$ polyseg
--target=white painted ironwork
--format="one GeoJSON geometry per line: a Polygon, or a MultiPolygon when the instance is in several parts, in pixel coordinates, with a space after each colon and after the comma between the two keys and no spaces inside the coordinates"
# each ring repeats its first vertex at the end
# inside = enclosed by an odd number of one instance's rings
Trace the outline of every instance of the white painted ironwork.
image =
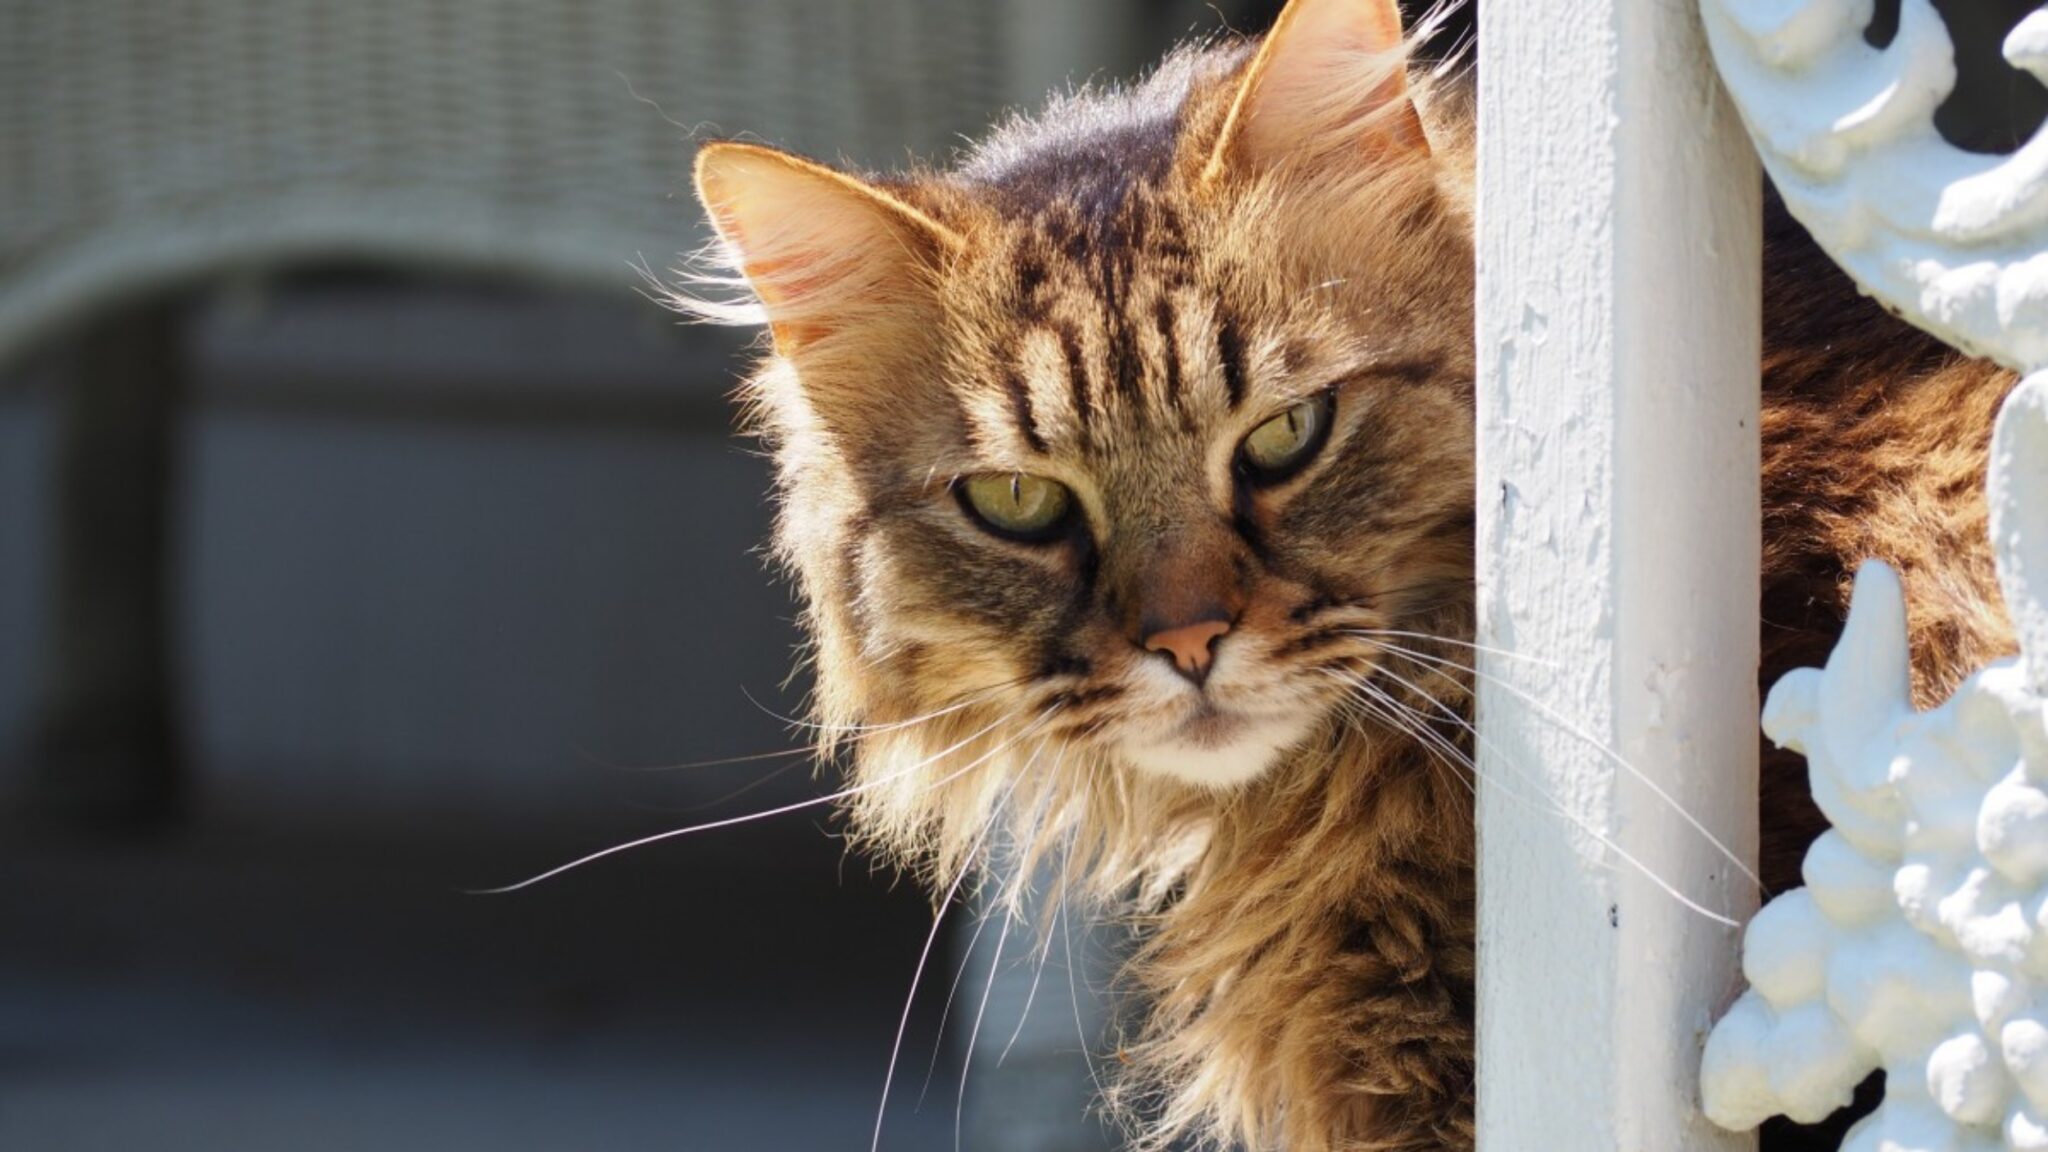
{"type": "MultiPolygon", "coordinates": [[[[1810,1123],[1849,1103],[1854,1086],[1877,1067],[1887,1071],[1886,1099],[1848,1138],[1845,1149],[2048,1149],[2048,859],[2048,750],[2039,649],[1980,671],[1941,707],[1921,715],[1910,705],[1904,592],[1893,570],[1873,561],[1859,572],[1849,625],[1824,670],[1796,670],[1774,686],[1764,716],[1766,734],[1808,757],[1816,799],[1834,827],[1808,852],[1805,887],[1774,899],[1753,921],[1745,939],[1744,970],[1752,985],[1709,1037],[1702,1074],[1707,1113],[1720,1124],[1746,1129],[1777,1113],[1810,1123]]],[[[2048,388],[2037,378],[2004,409],[1996,443],[2003,523],[2043,515],[2048,486],[2020,483],[2007,465],[2048,458],[2048,388]]],[[[2048,535],[2034,534],[2000,556],[2009,599],[2021,603],[2018,560],[2048,564],[2048,535]]]]}
{"type": "MultiPolygon", "coordinates": [[[[1939,137],[1933,114],[1955,85],[1953,49],[1942,19],[1927,0],[1903,0],[1897,36],[1882,50],[1864,42],[1869,0],[1702,0],[1717,64],[1788,207],[1867,291],[1948,343],[2032,373],[2002,409],[1990,468],[1991,528],[2003,592],[2021,638],[2023,657],[1984,669],[1938,709],[1919,715],[1908,700],[1903,591],[1894,572],[1874,563],[1859,573],[1849,627],[1824,670],[1795,671],[1774,687],[1764,721],[1769,736],[1808,755],[1815,797],[1834,826],[1806,857],[1807,888],[1775,899],[1746,935],[1744,969],[1753,986],[1711,1034],[1702,1076],[1708,1115],[1725,1126],[1750,1127],[1775,1112],[1810,1121],[1847,1102],[1855,1083],[1879,1066],[1888,1072],[1885,1104],[1850,1131],[1845,1149],[2048,1149],[2048,685],[2048,356],[2048,135],[2040,134],[2010,156],[1965,153],[1939,137]]],[[[2048,12],[2034,12],[2004,40],[2007,60],[2048,79],[2048,12]]]]}
{"type": "MultiPolygon", "coordinates": [[[[1919,325],[1957,347],[2025,371],[2048,365],[2048,135],[2038,135],[2010,156],[1965,152],[1940,138],[1933,113],[1954,88],[1955,68],[1949,32],[1929,0],[1902,0],[1898,31],[1886,49],[1869,46],[1862,34],[1871,17],[1872,0],[1703,0],[1702,7],[1716,63],[1748,126],[1767,170],[1793,213],[1863,288],[1919,325]]],[[[2005,40],[2004,56],[2016,67],[2048,80],[2048,9],[2026,17],[2005,40]]]]}
{"type": "Polygon", "coordinates": [[[1704,1152],[1752,1145],[1703,1121],[1696,1105],[1700,1036],[1738,983],[1734,922],[1754,908],[1754,885],[1728,857],[1753,857],[1758,573],[1759,180],[1748,142],[1719,94],[1696,16],[1687,5],[1634,0],[1567,0],[1554,4],[1481,4],[1479,210],[1479,624],[1483,653],[1479,708],[1480,934],[1478,1115],[1481,1147],[1492,1152],[1704,1152]]]}

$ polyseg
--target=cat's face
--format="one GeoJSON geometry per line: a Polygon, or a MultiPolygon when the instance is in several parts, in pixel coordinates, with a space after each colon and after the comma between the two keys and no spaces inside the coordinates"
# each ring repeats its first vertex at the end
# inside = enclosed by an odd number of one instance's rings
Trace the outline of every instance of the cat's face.
{"type": "Polygon", "coordinates": [[[1127,769],[1219,790],[1253,779],[1358,715],[1359,686],[1398,632],[1422,630],[1469,599],[1472,459],[1469,241],[1442,142],[1426,142],[1382,52],[1344,52],[1341,34],[1291,55],[1224,49],[1182,57],[1138,93],[1095,102],[1093,135],[1015,127],[956,172],[870,185],[763,150],[729,146],[700,169],[700,187],[774,325],[777,353],[752,392],[779,453],[785,507],[780,540],[808,593],[825,711],[839,723],[896,723],[972,700],[977,714],[1034,724],[1127,769]],[[1297,88],[1345,68],[1354,100],[1293,115],[1259,108],[1257,97],[1299,104],[1297,88]]]}
{"type": "Polygon", "coordinates": [[[1020,709],[1061,708],[1056,722],[1140,769],[1216,787],[1257,776],[1358,693],[1351,680],[1372,662],[1376,642],[1358,630],[1410,627],[1469,580],[1470,413],[1457,305],[1434,317],[1387,304],[1375,283],[1341,281],[1325,263],[1247,257],[1237,215],[1134,191],[1123,210],[1086,222],[1063,208],[982,225],[976,250],[949,270],[935,317],[937,355],[875,385],[925,397],[912,423],[845,443],[869,523],[854,598],[867,606],[865,650],[917,652],[916,673],[950,685],[1001,682],[1020,709]],[[1097,235],[1079,245],[1068,232],[1085,222],[1097,235]]]}

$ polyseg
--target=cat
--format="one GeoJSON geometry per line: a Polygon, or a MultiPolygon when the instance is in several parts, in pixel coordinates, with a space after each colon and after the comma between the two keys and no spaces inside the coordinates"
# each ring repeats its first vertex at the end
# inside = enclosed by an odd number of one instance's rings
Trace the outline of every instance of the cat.
{"type": "MultiPolygon", "coordinates": [[[[1147,1150],[1185,1140],[1294,1152],[1443,1152],[1473,1147],[1474,840],[1470,746],[1474,523],[1473,118],[1468,84],[1451,70],[1419,66],[1393,0],[1291,0],[1265,38],[1190,45],[1133,87],[1081,92],[997,129],[952,166],[876,178],[747,143],[705,144],[695,178],[740,301],[682,292],[679,306],[715,319],[766,322],[771,344],[743,390],[749,421],[777,460],[776,553],[803,592],[822,751],[849,750],[851,821],[862,839],[948,896],[1004,842],[1020,849],[1019,875],[1052,860],[1060,890],[1130,908],[1144,932],[1130,971],[1148,1021],[1110,1094],[1147,1150]]],[[[1865,299],[1774,205],[1767,236],[1762,679],[1823,659],[1842,622],[1855,563],[1878,555],[1905,574],[1923,700],[2015,645],[1994,593],[1981,484],[1992,416],[2012,378],[1909,329],[1865,299]]],[[[1765,880],[1774,891],[1797,885],[1799,855],[1820,827],[1798,760],[1771,753],[1764,772],[1765,880]]]]}

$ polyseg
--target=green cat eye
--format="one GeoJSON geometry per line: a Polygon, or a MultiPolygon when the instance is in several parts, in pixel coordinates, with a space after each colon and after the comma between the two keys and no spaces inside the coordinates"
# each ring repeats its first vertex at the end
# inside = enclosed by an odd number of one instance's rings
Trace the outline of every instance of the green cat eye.
{"type": "Polygon", "coordinates": [[[1029,542],[1043,542],[1059,535],[1067,520],[1072,503],[1070,490],[1056,481],[1021,473],[979,474],[966,478],[958,487],[963,504],[982,525],[999,535],[1029,542]]]}
{"type": "Polygon", "coordinates": [[[1333,404],[1329,394],[1324,393],[1298,403],[1258,426],[1244,440],[1240,449],[1240,467],[1258,482],[1275,482],[1293,474],[1320,448],[1327,437],[1331,421],[1333,404]]]}

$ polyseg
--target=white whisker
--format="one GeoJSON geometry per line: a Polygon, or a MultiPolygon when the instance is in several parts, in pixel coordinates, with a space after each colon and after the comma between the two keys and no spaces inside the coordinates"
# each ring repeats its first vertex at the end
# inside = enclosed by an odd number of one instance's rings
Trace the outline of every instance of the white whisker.
{"type": "Polygon", "coordinates": [[[669,764],[639,765],[628,765],[604,763],[600,761],[601,765],[609,770],[634,773],[674,772],[763,761],[815,754],[816,748],[807,746],[764,752],[669,764]]]}
{"type": "MultiPolygon", "coordinates": [[[[1028,1022],[1049,956],[1053,938],[1048,929],[1041,944],[1031,983],[1027,992],[1027,996],[1012,1034],[998,1057],[997,1066],[1001,1067],[1028,1022]]],[[[1062,890],[1054,898],[1059,901],[1058,908],[1063,908],[1066,900],[1066,895],[1062,890]]]]}
{"type": "Polygon", "coordinates": [[[890,1092],[915,999],[933,947],[942,927],[945,914],[957,897],[962,883],[972,869],[973,857],[982,847],[978,840],[935,912],[934,921],[921,950],[892,1045],[871,1145],[871,1152],[878,1152],[890,1092]]]}
{"type": "Polygon", "coordinates": [[[711,800],[674,810],[683,813],[699,812],[718,807],[767,785],[780,778],[795,768],[801,766],[801,762],[792,761],[760,776],[711,800]]]}
{"type": "MultiPolygon", "coordinates": [[[[883,1085],[870,1151],[878,1152],[889,1096],[901,1054],[901,1050],[918,989],[943,922],[945,912],[957,897],[966,879],[973,871],[975,858],[982,850],[996,822],[993,815],[1001,806],[1000,800],[991,818],[984,824],[935,913],[933,924],[921,951],[894,1039],[883,1085]]],[[[1043,748],[1042,740],[1031,756],[1034,761],[1043,748]]],[[[1049,718],[1053,713],[1049,712],[1041,720],[1049,718]]]]}
{"type": "Polygon", "coordinates": [[[1561,667],[1560,662],[1524,653],[1520,653],[1436,634],[1392,629],[1358,628],[1344,630],[1349,634],[1368,638],[1386,636],[1402,637],[1443,643],[1505,658],[1553,668],[1561,667]]]}
{"type": "Polygon", "coordinates": [[[982,996],[978,1005],[966,1047],[956,1094],[956,1107],[954,1123],[954,1152],[960,1152],[962,1120],[964,1109],[964,1098],[975,1049],[994,984],[999,975],[1003,954],[1015,916],[1008,907],[997,907],[1003,923],[999,934],[982,996]]]}
{"type": "MultiPolygon", "coordinates": [[[[1042,739],[1029,758],[992,808],[963,867],[963,871],[972,867],[974,855],[999,823],[1001,815],[1016,791],[1042,753],[1045,745],[1042,739]]],[[[963,952],[962,961],[949,988],[936,1031],[942,1040],[957,993],[970,967],[973,954],[993,912],[986,909],[976,920],[976,926],[963,952]]],[[[940,1047],[935,1043],[925,1080],[921,1086],[913,1111],[921,1111],[935,1073],[940,1047]]]]}
{"type": "MultiPolygon", "coordinates": [[[[1080,828],[1074,827],[1069,833],[1062,869],[1061,890],[1063,895],[1054,913],[1061,935],[1066,963],[1066,972],[1077,1038],[1080,1044],[1085,1066],[1094,1085],[1098,1099],[1106,1096],[1106,1089],[1095,1065],[1091,1045],[1081,1014],[1068,904],[1065,894],[1071,889],[1071,882],[1065,871],[1071,865],[1080,828]]],[[[1066,749],[1064,744],[1061,753],[1063,759],[1066,749]]]]}
{"type": "Polygon", "coordinates": [[[1372,709],[1374,713],[1396,730],[1416,738],[1439,765],[1476,797],[1477,790],[1473,780],[1466,779],[1465,772],[1477,779],[1479,775],[1476,765],[1465,752],[1367,679],[1333,672],[1340,681],[1354,686],[1369,695],[1355,702],[1372,709]]]}
{"type": "MultiPolygon", "coordinates": [[[[1015,1028],[998,1057],[997,1066],[1001,1066],[1016,1043],[1029,1018],[1049,956],[1052,940],[1050,925],[1041,921],[1043,936],[1032,980],[1015,1028]]],[[[1069,743],[1064,741],[1049,772],[1057,782],[1061,774],[1069,743]]],[[[1063,875],[1052,894],[1057,908],[1063,908],[1067,896],[1065,879],[1063,875]]],[[[1030,839],[1030,843],[1037,844],[1048,810],[1041,809],[1037,828],[1030,839]]],[[[1035,857],[1028,857],[1019,866],[1020,876],[1025,865],[1035,866],[1035,857]]],[[[1046,791],[1048,799],[1058,791],[1054,788],[1046,791]]]]}
{"type": "Polygon", "coordinates": [[[972,958],[988,922],[995,914],[995,909],[984,909],[976,919],[976,924],[964,950],[960,964],[949,987],[936,1030],[941,1042],[935,1042],[924,1081],[912,1111],[920,1113],[935,1074],[940,1048],[957,994],[972,964],[972,958]]]}
{"type": "MultiPolygon", "coordinates": [[[[734,826],[835,802],[869,791],[909,775],[977,740],[1015,717],[1004,717],[935,755],[903,769],[833,793],[763,811],[661,832],[603,849],[510,885],[470,891],[474,895],[497,895],[519,891],[596,861],[652,844],[693,834],[734,826]]],[[[1044,726],[1057,711],[1055,706],[1025,729],[958,770],[925,787],[935,788],[960,777],[1044,726]]]]}
{"type": "MultiPolygon", "coordinates": [[[[1345,706],[1364,709],[1367,716],[1376,719],[1397,731],[1411,735],[1422,741],[1423,746],[1430,755],[1432,764],[1442,770],[1476,797],[1477,791],[1475,783],[1466,777],[1467,772],[1477,773],[1468,758],[1461,754],[1454,758],[1446,756],[1436,744],[1416,734],[1409,721],[1398,713],[1389,710],[1375,699],[1368,697],[1346,697],[1345,706]]],[[[1348,685],[1370,693],[1375,697],[1384,698],[1384,694],[1367,682],[1347,678],[1341,674],[1332,673],[1333,677],[1348,685]]]]}
{"type": "Polygon", "coordinates": [[[1019,684],[1022,680],[1011,681],[987,686],[954,703],[917,717],[875,725],[853,724],[826,724],[784,715],[771,709],[757,699],[745,688],[741,688],[742,695],[759,710],[771,718],[800,729],[838,734],[870,735],[903,730],[967,709],[985,701],[988,697],[1001,690],[1019,684]]]}
{"type": "MultiPolygon", "coordinates": [[[[1686,895],[1609,837],[1554,800],[1544,796],[1549,803],[1550,814],[1561,816],[1633,867],[1641,875],[1685,907],[1715,922],[1731,928],[1740,928],[1740,922],[1705,907],[1686,895]]],[[[1380,672],[1416,691],[1471,732],[1476,740],[1487,743],[1471,725],[1427,693],[1381,667],[1380,672]]],[[[1399,706],[1398,702],[1361,678],[1352,677],[1347,682],[1379,694],[1381,699],[1390,705],[1399,706]]],[[[1476,762],[1466,758],[1475,778],[1491,780],[1477,768],[1476,762]]],[[[1406,729],[1417,736],[1426,726],[1406,729]]],[[[1444,739],[1440,733],[1433,733],[1440,740],[1444,739]]]]}
{"type": "Polygon", "coordinates": [[[1367,640],[1383,650],[1417,663],[1445,665],[1468,673],[1518,697],[1552,721],[1563,731],[1593,748],[1647,789],[1697,832],[1726,860],[1743,875],[1761,888],[1762,880],[1745,862],[1676,799],[1650,777],[1591,734],[1580,729],[1540,699],[1502,678],[1447,658],[1419,653],[1397,645],[1367,640]]]}

